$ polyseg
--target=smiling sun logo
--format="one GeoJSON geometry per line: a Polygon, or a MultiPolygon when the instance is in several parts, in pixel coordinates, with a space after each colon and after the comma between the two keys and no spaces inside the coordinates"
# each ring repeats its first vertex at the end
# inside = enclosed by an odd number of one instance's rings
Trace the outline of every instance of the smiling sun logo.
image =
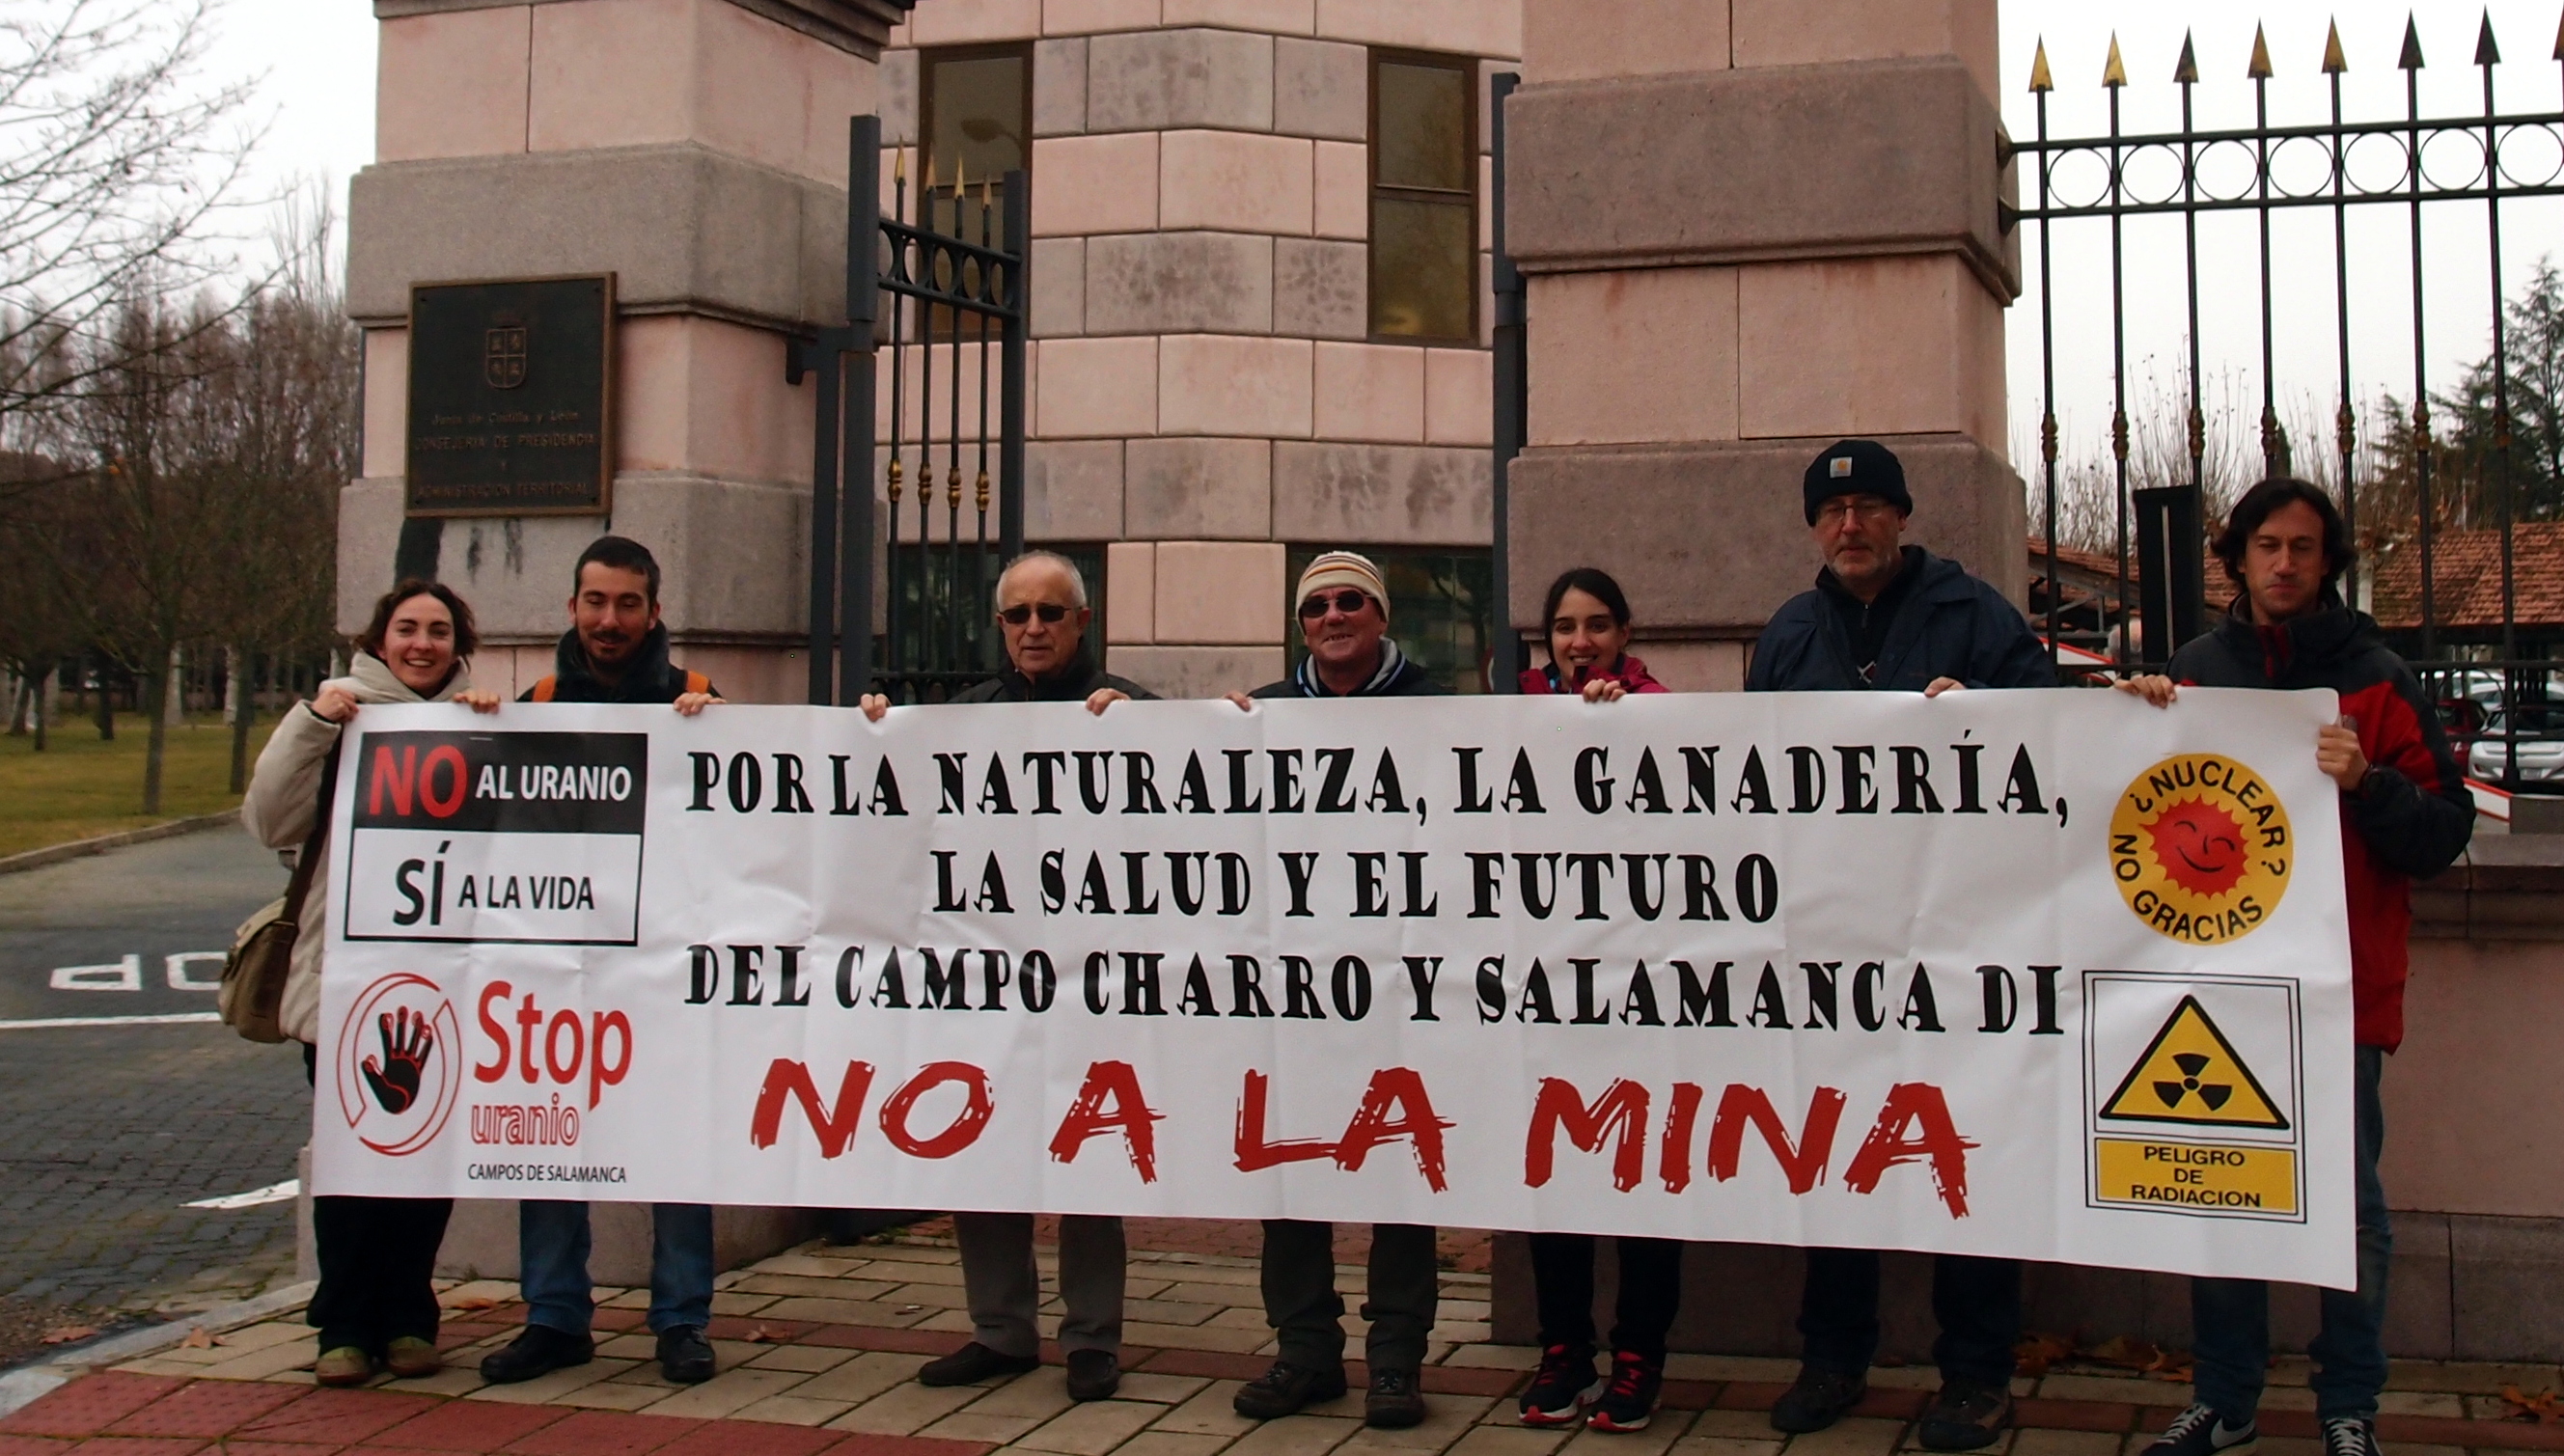
{"type": "Polygon", "coordinates": [[[2276,792],[2246,765],[2218,754],[2185,754],[2163,760],[2133,779],[2118,801],[2109,824],[2109,857],[2114,880],[2132,912],[2157,932],[2187,944],[2216,944],[2240,938],[2270,917],[2285,891],[2295,855],[2287,817],[2276,792]]]}

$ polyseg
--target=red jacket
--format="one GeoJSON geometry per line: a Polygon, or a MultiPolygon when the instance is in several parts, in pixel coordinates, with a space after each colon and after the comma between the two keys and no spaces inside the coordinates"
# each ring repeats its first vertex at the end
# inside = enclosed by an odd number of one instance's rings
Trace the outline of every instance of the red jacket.
{"type": "Polygon", "coordinates": [[[1559,668],[1555,665],[1524,670],[1519,677],[1520,692],[1525,695],[1544,695],[1581,692],[1585,682],[1606,679],[1620,682],[1626,692],[1635,694],[1666,693],[1670,691],[1651,677],[1642,661],[1633,655],[1624,653],[1611,668],[1587,672],[1571,686],[1562,685],[1559,668]]]}
{"type": "Polygon", "coordinates": [[[2172,658],[2169,675],[2186,686],[2286,690],[2332,687],[2340,696],[2340,714],[2352,721],[2372,771],[2359,790],[2340,799],[2358,1044],[2393,1051],[2403,1040],[2412,880],[2439,875],[2465,850],[2476,810],[2435,712],[2405,663],[2381,643],[2371,617],[2334,605],[2268,629],[2232,614],[2217,630],[2184,646],[2172,658]]]}

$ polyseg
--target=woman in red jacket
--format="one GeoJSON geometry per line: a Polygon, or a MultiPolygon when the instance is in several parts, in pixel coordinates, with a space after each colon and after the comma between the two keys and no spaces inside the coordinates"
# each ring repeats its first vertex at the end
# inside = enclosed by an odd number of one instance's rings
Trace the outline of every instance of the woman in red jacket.
{"type": "Polygon", "coordinates": [[[1520,691],[1527,695],[1580,693],[1589,701],[1610,701],[1629,693],[1663,693],[1669,691],[1651,677],[1641,660],[1625,652],[1631,636],[1630,612],[1624,595],[1614,579],[1598,568],[1584,567],[1567,570],[1550,587],[1543,616],[1549,632],[1550,666],[1525,670],[1520,677],[1520,691]]]}

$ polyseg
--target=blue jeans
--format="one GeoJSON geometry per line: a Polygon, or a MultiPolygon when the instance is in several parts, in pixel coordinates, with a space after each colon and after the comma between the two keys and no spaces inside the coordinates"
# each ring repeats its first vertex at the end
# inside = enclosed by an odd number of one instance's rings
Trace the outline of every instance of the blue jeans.
{"type": "MultiPolygon", "coordinates": [[[[2357,1290],[2320,1292],[2320,1330],[2308,1350],[2317,1367],[2310,1380],[2320,1418],[2374,1418],[2389,1369],[2382,1339],[2392,1241],[2389,1213],[2378,1170],[2384,1132],[2379,1090],[2383,1053],[2379,1047],[2356,1047],[2355,1099],[2357,1290]]],[[[2254,1417],[2263,1386],[2269,1347],[2267,1285],[2259,1280],[2196,1279],[2191,1286],[2198,1400],[2213,1407],[2231,1428],[2254,1417]]]]}
{"type": "MultiPolygon", "coordinates": [[[[593,1310],[592,1287],[587,1268],[592,1239],[587,1202],[529,1200],[520,1202],[522,1293],[529,1308],[528,1323],[575,1335],[589,1332],[593,1310]]],[[[709,1324],[715,1274],[713,1215],[710,1205],[662,1203],[652,1205],[654,1233],[648,1327],[654,1334],[681,1327],[701,1328],[709,1324]]]]}

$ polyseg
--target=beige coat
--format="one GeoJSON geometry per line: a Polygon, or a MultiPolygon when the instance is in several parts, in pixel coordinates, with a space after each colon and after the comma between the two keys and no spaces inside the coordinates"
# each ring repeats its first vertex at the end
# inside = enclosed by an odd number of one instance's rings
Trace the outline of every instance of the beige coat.
{"type": "MultiPolygon", "coordinates": [[[[298,849],[312,831],[320,788],[321,769],[341,728],[316,716],[306,704],[289,711],[272,733],[257,761],[241,811],[243,824],[263,845],[276,850],[298,849]]],[[[326,860],[328,845],[325,832],[316,850],[324,858],[299,910],[297,937],[279,1013],[281,1029],[295,1040],[317,1045],[320,1023],[320,983],[328,902],[326,860]]],[[[446,702],[470,688],[468,664],[461,665],[434,699],[425,699],[406,686],[377,657],[358,651],[348,676],[323,685],[343,687],[362,705],[446,702]]]]}

